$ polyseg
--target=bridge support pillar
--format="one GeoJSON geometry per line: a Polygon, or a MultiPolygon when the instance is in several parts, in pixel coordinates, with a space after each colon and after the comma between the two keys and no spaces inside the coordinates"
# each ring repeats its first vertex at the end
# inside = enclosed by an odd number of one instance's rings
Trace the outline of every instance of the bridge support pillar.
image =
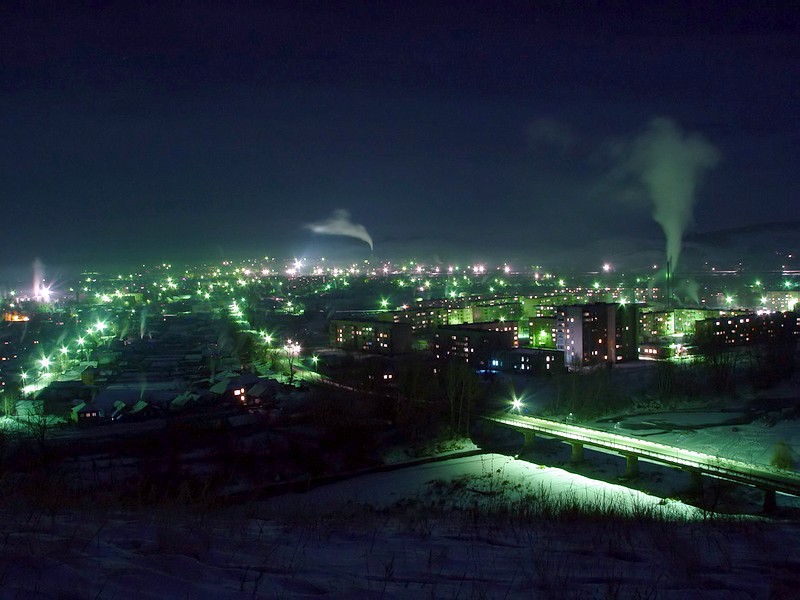
{"type": "Polygon", "coordinates": [[[522,452],[530,451],[534,446],[536,438],[535,433],[529,430],[523,431],[524,441],[523,445],[522,452]]]}
{"type": "Polygon", "coordinates": [[[570,442],[571,448],[571,463],[578,463],[582,462],[584,457],[583,448],[583,444],[579,442],[570,442]]]}
{"type": "Polygon", "coordinates": [[[686,472],[690,474],[689,493],[700,495],[702,492],[702,476],[701,472],[693,469],[686,469],[686,472]]]}
{"type": "Polygon", "coordinates": [[[776,498],[776,494],[775,490],[766,489],[768,490],[764,490],[764,498],[763,509],[762,509],[764,513],[770,513],[775,511],[777,507],[776,498]]]}
{"type": "Polygon", "coordinates": [[[625,455],[626,461],[626,466],[625,479],[632,479],[638,477],[639,473],[638,461],[638,457],[635,455],[625,455]]]}

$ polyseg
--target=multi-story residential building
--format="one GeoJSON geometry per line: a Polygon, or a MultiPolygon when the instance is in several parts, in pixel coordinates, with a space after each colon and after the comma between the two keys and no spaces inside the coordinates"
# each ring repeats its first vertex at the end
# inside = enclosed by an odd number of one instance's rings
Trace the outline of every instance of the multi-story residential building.
{"type": "Polygon", "coordinates": [[[516,321],[495,321],[486,323],[475,323],[468,325],[452,325],[439,327],[434,331],[433,348],[435,357],[440,360],[462,360],[480,369],[489,368],[493,357],[497,356],[499,352],[512,349],[518,347],[518,325],[516,321]]]}
{"type": "Polygon", "coordinates": [[[741,315],[713,318],[701,320],[695,323],[695,340],[702,346],[739,346],[760,343],[771,343],[783,340],[788,341],[797,339],[800,334],[800,313],[785,312],[781,313],[760,314],[750,313],[741,315]]]}
{"type": "Polygon", "coordinates": [[[556,349],[557,325],[557,320],[555,315],[547,317],[546,316],[530,317],[528,321],[529,325],[529,331],[528,346],[535,348],[539,348],[556,349]]]}
{"type": "Polygon", "coordinates": [[[410,324],[414,333],[427,333],[440,326],[489,322],[497,320],[517,320],[522,312],[518,297],[502,297],[472,296],[464,298],[450,298],[427,300],[423,300],[402,310],[384,314],[380,319],[410,324]]]}
{"type": "Polygon", "coordinates": [[[705,309],[701,308],[677,308],[669,311],[642,311],[639,320],[641,335],[641,341],[647,343],[677,336],[683,336],[690,337],[694,335],[696,321],[712,318],[746,314],[746,311],[738,310],[705,309]]]}
{"type": "Polygon", "coordinates": [[[558,307],[556,315],[556,349],[563,351],[566,365],[571,368],[579,368],[605,363],[609,365],[639,358],[636,350],[637,328],[637,306],[629,304],[595,303],[589,304],[558,307]]]}
{"type": "Polygon", "coordinates": [[[335,347],[362,352],[390,355],[408,352],[412,345],[412,329],[410,324],[381,321],[377,319],[332,319],[329,330],[331,345],[335,347]]]}
{"type": "Polygon", "coordinates": [[[556,372],[564,369],[564,353],[558,350],[543,348],[518,348],[497,353],[497,356],[491,359],[489,367],[494,370],[500,370],[511,371],[530,375],[556,372]]]}
{"type": "Polygon", "coordinates": [[[800,301],[800,291],[767,291],[762,299],[762,304],[767,310],[775,312],[785,312],[794,311],[800,301]]]}

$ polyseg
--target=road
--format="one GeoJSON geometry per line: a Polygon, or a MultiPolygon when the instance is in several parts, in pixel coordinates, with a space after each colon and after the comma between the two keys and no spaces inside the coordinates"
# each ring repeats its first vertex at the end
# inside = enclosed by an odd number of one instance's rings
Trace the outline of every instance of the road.
{"type": "Polygon", "coordinates": [[[800,496],[800,474],[768,466],[748,463],[741,461],[707,454],[637,438],[540,418],[518,415],[486,416],[489,421],[509,426],[520,431],[529,431],[618,453],[706,474],[720,478],[796,496],[800,496]]]}

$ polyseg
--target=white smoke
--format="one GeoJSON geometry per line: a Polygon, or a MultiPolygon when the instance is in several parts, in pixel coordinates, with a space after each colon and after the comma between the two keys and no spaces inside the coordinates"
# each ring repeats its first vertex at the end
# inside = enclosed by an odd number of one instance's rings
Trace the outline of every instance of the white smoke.
{"type": "Polygon", "coordinates": [[[333,212],[332,216],[325,220],[307,224],[304,226],[316,234],[325,235],[335,235],[351,237],[365,241],[373,250],[373,240],[363,225],[354,223],[350,219],[349,211],[342,209],[338,209],[333,212]]]}
{"type": "Polygon", "coordinates": [[[42,300],[49,301],[50,290],[44,283],[44,266],[41,260],[37,257],[35,258],[32,266],[33,272],[32,296],[38,301],[42,300]]]}
{"type": "Polygon", "coordinates": [[[693,208],[696,201],[695,190],[704,172],[718,163],[720,159],[720,152],[700,135],[683,132],[675,122],[666,118],[655,118],[650,124],[648,129],[632,141],[625,149],[623,162],[620,166],[622,176],[644,186],[652,204],[654,220],[660,224],[666,237],[667,257],[674,272],[680,256],[684,230],[691,220],[693,208]]]}

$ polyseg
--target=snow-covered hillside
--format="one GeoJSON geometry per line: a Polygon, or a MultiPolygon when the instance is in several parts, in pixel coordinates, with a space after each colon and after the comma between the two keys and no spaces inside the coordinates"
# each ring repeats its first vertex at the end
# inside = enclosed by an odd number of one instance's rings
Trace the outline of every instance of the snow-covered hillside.
{"type": "Polygon", "coordinates": [[[502,455],[488,454],[365,476],[310,491],[224,509],[201,511],[173,506],[122,510],[87,506],[79,510],[35,510],[22,506],[4,508],[0,525],[0,596],[7,598],[287,598],[312,596],[342,598],[791,598],[800,584],[796,555],[800,546],[799,525],[746,517],[722,520],[695,508],[502,455]]]}

